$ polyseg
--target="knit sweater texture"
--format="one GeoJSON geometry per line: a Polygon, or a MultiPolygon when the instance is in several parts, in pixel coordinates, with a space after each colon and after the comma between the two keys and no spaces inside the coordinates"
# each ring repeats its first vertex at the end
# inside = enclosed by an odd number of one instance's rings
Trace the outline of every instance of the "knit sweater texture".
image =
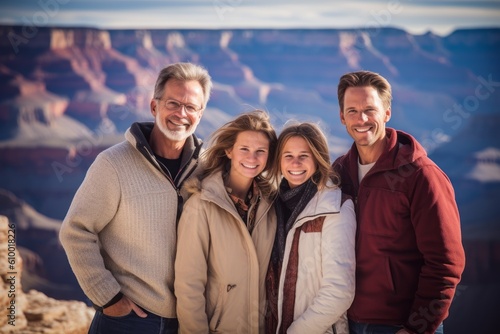
{"type": "Polygon", "coordinates": [[[174,181],[156,160],[147,140],[153,127],[153,123],[135,123],[125,134],[126,140],[100,153],[89,169],[85,178],[74,198],[61,227],[60,240],[67,254],[71,266],[84,292],[94,304],[101,306],[107,303],[116,295],[121,292],[139,306],[162,317],[176,318],[176,302],[173,290],[174,276],[174,262],[176,246],[176,228],[178,197],[183,181],[197,169],[197,157],[202,143],[193,135],[187,139],[181,158],[181,169],[174,181]]]}

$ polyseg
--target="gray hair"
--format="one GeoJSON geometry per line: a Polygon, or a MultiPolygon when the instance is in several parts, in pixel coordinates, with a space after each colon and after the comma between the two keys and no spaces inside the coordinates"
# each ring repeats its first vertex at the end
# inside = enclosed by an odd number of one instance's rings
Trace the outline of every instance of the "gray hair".
{"type": "Polygon", "coordinates": [[[207,70],[201,66],[190,63],[181,63],[172,64],[162,69],[159,74],[155,85],[154,94],[154,99],[161,99],[163,96],[165,85],[171,79],[176,79],[183,82],[194,80],[199,82],[202,88],[204,96],[203,108],[205,108],[209,100],[211,92],[212,86],[211,78],[207,70]]]}

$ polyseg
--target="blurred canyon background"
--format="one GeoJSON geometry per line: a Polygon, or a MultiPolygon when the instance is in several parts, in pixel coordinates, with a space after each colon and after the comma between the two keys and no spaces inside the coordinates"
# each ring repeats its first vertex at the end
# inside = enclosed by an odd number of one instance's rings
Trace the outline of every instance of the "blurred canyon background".
{"type": "Polygon", "coordinates": [[[350,29],[229,29],[111,30],[86,28],[7,26],[0,26],[0,213],[16,225],[17,247],[23,259],[22,287],[26,291],[33,289],[59,300],[76,300],[88,302],[77,284],[58,239],[58,230],[72,199],[88,168],[99,152],[122,140],[124,131],[135,121],[152,121],[149,105],[157,75],[161,68],[173,62],[184,61],[201,64],[209,70],[214,82],[213,94],[196,133],[205,140],[218,127],[241,112],[259,108],[269,111],[278,132],[289,119],[318,122],[328,135],[332,159],[347,151],[352,142],[340,122],[336,90],[339,77],[346,72],[363,69],[378,72],[387,78],[393,86],[392,120],[387,125],[411,133],[424,145],[430,156],[449,176],[454,186],[460,211],[464,246],[466,250],[467,266],[445,325],[446,333],[476,333],[478,323],[485,328],[494,328],[500,291],[500,54],[500,29],[462,29],[441,37],[430,33],[418,35],[394,28],[350,29]]]}

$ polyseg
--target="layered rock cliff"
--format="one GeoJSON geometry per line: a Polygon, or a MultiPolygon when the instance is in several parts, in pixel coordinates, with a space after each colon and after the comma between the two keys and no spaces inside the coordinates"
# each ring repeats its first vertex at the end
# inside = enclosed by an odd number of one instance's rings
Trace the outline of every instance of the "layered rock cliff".
{"type": "Polygon", "coordinates": [[[50,298],[44,294],[33,289],[25,293],[21,282],[23,272],[23,263],[16,241],[19,232],[18,225],[8,220],[6,216],[0,216],[0,332],[7,334],[33,334],[37,333],[58,334],[82,334],[87,333],[94,311],[82,302],[76,301],[63,301],[50,298]]]}
{"type": "MultiPolygon", "coordinates": [[[[344,153],[352,142],[338,119],[337,85],[339,77],[345,72],[366,69],[378,72],[388,78],[393,87],[392,118],[388,125],[409,132],[419,139],[437,163],[449,176],[454,185],[461,216],[469,264],[464,275],[464,284],[492,284],[498,277],[498,218],[500,208],[496,203],[500,190],[497,173],[499,161],[483,154],[500,151],[498,139],[500,94],[500,29],[482,29],[458,30],[445,37],[431,34],[416,35],[394,28],[364,29],[227,29],[109,30],[86,28],[40,28],[30,30],[22,26],[0,26],[0,189],[0,214],[6,215],[23,230],[20,244],[27,266],[24,282],[27,287],[36,287],[52,297],[74,296],[78,287],[58,243],[53,223],[60,224],[75,192],[97,154],[123,138],[123,133],[133,121],[153,120],[148,109],[158,71],[170,62],[189,61],[206,66],[214,79],[213,95],[196,133],[205,139],[219,126],[241,111],[257,108],[268,110],[278,131],[291,118],[320,122],[328,136],[332,158],[344,153]],[[67,280],[73,288],[66,290],[58,279],[67,280]],[[43,232],[36,221],[45,223],[43,232]]],[[[471,287],[461,300],[474,301],[471,287]]],[[[85,299],[79,290],[78,299],[85,299]]]]}

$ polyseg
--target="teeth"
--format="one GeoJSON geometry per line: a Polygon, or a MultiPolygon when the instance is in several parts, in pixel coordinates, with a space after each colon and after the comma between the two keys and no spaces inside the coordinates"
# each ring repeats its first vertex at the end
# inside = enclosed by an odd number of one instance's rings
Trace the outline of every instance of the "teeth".
{"type": "Polygon", "coordinates": [[[292,175],[300,175],[305,173],[305,171],[294,172],[290,171],[288,172],[292,175]]]}
{"type": "Polygon", "coordinates": [[[188,126],[189,124],[185,122],[181,121],[183,120],[178,120],[170,119],[169,121],[176,126],[188,126]]]}
{"type": "Polygon", "coordinates": [[[254,169],[257,168],[257,165],[249,165],[241,164],[246,168],[254,169]]]}
{"type": "Polygon", "coordinates": [[[363,132],[363,133],[368,131],[372,128],[370,127],[365,127],[363,128],[356,128],[355,130],[358,132],[363,132]]]}

